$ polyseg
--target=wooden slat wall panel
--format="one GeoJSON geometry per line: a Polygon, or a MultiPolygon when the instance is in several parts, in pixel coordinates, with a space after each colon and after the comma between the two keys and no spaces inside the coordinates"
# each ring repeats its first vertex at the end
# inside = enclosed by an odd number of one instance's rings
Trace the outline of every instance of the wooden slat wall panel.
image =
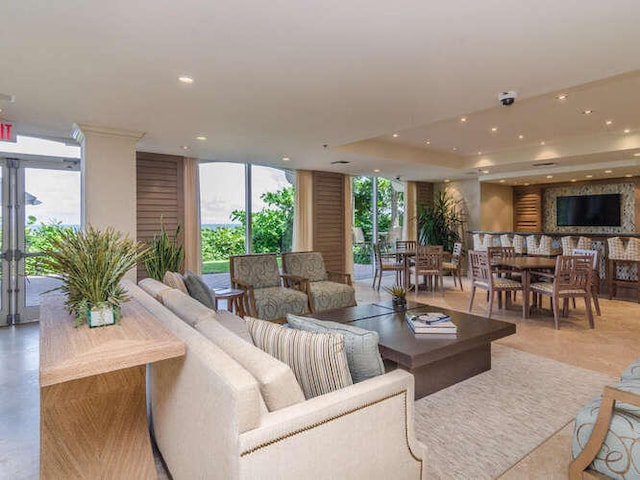
{"type": "MultiPolygon", "coordinates": [[[[183,163],[183,157],[142,152],[137,152],[136,170],[137,174],[137,240],[143,242],[150,242],[155,234],[159,232],[162,218],[166,228],[170,232],[174,231],[178,224],[184,225],[183,163]]],[[[146,272],[143,266],[138,265],[138,279],[146,278],[146,272]]]]}
{"type": "Polygon", "coordinates": [[[433,202],[434,188],[433,183],[425,182],[416,182],[416,202],[418,206],[430,204],[433,202]]]}
{"type": "Polygon", "coordinates": [[[346,260],[345,221],[344,176],[341,174],[313,171],[313,249],[322,253],[324,258],[326,268],[331,271],[345,271],[346,260]]]}
{"type": "Polygon", "coordinates": [[[536,187],[532,188],[515,187],[513,192],[514,210],[514,220],[513,218],[514,231],[531,232],[538,232],[542,230],[542,190],[536,187]]]}

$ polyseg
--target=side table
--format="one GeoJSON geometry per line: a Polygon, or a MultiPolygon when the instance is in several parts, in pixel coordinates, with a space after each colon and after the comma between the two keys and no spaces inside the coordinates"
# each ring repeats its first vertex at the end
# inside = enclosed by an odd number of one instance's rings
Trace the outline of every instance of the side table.
{"type": "Polygon", "coordinates": [[[227,301],[227,309],[241,317],[245,317],[244,306],[244,290],[228,288],[229,289],[218,289],[214,290],[216,311],[218,308],[218,300],[222,299],[227,301]]]}

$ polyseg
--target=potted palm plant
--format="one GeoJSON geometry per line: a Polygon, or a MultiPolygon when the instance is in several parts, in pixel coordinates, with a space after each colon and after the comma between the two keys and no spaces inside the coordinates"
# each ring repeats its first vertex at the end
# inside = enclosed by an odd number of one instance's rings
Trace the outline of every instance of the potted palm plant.
{"type": "Polygon", "coordinates": [[[182,271],[184,260],[184,251],[183,246],[178,243],[181,225],[177,226],[171,238],[168,234],[162,221],[160,234],[154,236],[149,248],[149,252],[144,262],[147,273],[151,278],[162,281],[167,271],[178,272],[182,271]]]}
{"type": "Polygon", "coordinates": [[[76,327],[87,321],[90,327],[114,324],[120,317],[120,304],[127,300],[126,290],[119,284],[122,278],[146,253],[142,245],[112,228],[108,228],[102,231],[89,226],[84,231],[80,230],[61,231],[59,236],[51,240],[50,245],[43,250],[45,256],[44,265],[61,277],[62,285],[54,290],[59,290],[66,294],[65,304],[76,320],[76,327]]]}
{"type": "Polygon", "coordinates": [[[420,244],[425,245],[443,245],[444,250],[451,252],[455,243],[460,241],[462,228],[464,223],[458,204],[446,191],[440,191],[435,194],[433,203],[419,206],[418,216],[419,240],[420,244]]]}

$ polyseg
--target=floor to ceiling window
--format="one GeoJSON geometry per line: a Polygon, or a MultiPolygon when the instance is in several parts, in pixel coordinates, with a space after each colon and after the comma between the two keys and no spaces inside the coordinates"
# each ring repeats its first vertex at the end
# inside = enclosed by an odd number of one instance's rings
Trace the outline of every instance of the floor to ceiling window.
{"type": "Polygon", "coordinates": [[[358,176],[353,178],[352,182],[353,208],[354,215],[352,228],[354,273],[356,279],[369,278],[373,273],[373,244],[378,244],[382,250],[393,248],[396,241],[402,239],[402,230],[404,214],[404,183],[394,179],[358,176]]]}
{"type": "Polygon", "coordinates": [[[295,176],[293,172],[274,168],[244,164],[218,162],[200,163],[200,202],[201,206],[202,270],[205,280],[211,288],[229,288],[229,257],[250,252],[258,253],[290,251],[292,245],[294,190],[295,176]]]}

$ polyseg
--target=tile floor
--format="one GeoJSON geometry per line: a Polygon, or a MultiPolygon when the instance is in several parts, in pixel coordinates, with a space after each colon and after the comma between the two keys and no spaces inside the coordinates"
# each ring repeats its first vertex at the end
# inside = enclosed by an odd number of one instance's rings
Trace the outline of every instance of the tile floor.
{"type": "MultiPolygon", "coordinates": [[[[589,330],[584,314],[584,308],[580,306],[561,322],[561,330],[553,330],[551,314],[547,311],[523,321],[517,303],[512,309],[496,311],[493,318],[508,320],[517,324],[517,334],[498,341],[501,344],[585,368],[617,376],[634,359],[640,356],[640,304],[602,299],[601,304],[603,317],[596,317],[596,330],[589,330]]],[[[38,328],[37,323],[13,328],[0,328],[0,480],[34,479],[38,477],[39,426],[38,367],[38,328]]],[[[569,452],[571,425],[567,425],[503,475],[503,479],[566,479],[566,470],[570,459],[569,452]]],[[[468,305],[468,287],[465,283],[465,291],[453,290],[451,278],[446,278],[444,298],[438,293],[422,292],[418,294],[410,294],[408,298],[456,310],[466,310],[468,305]]],[[[358,303],[366,303],[388,298],[388,293],[372,291],[369,279],[356,282],[358,303]]],[[[484,295],[476,295],[473,312],[482,315],[487,310],[484,295]]],[[[394,278],[386,278],[385,283],[391,282],[394,278]]]]}

